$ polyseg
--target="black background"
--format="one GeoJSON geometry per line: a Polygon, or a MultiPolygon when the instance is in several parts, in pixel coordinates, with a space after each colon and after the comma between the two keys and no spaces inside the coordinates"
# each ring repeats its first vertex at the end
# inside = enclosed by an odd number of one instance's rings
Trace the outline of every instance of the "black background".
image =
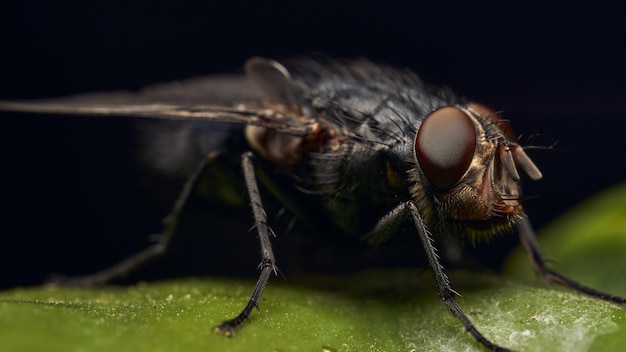
{"type": "MultiPolygon", "coordinates": [[[[319,53],[340,57],[366,57],[376,61],[414,70],[430,83],[451,86],[454,90],[505,112],[517,133],[526,137],[541,133],[540,145],[558,139],[556,150],[529,152],[546,176],[542,181],[525,183],[527,212],[538,228],[585,198],[625,179],[623,134],[626,126],[626,53],[626,27],[619,6],[595,2],[554,4],[420,1],[394,2],[240,2],[90,1],[86,2],[5,1],[0,12],[0,99],[42,98],[96,90],[136,89],[147,84],[212,73],[235,72],[248,57],[259,55],[278,59],[296,54],[319,53]]],[[[103,267],[146,245],[146,235],[160,231],[159,221],[169,207],[152,202],[136,171],[132,122],[119,120],[100,120],[5,113],[1,114],[2,216],[0,255],[0,288],[39,283],[49,272],[86,273],[103,267]]],[[[220,274],[220,267],[239,260],[243,254],[225,251],[206,272],[220,274]]],[[[512,235],[510,241],[497,241],[484,252],[500,259],[516,240],[512,235]]],[[[253,275],[258,258],[256,250],[251,250],[249,275],[253,275]]],[[[235,239],[255,244],[253,235],[243,234],[235,239]]],[[[221,246],[220,238],[213,238],[213,245],[221,246]]]]}

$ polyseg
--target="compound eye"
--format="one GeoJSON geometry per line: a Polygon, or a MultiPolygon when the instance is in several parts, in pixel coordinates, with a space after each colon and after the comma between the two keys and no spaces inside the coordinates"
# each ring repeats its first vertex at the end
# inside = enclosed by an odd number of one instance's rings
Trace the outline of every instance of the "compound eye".
{"type": "Polygon", "coordinates": [[[466,172],[473,158],[476,146],[476,128],[473,121],[467,113],[457,107],[444,107],[436,110],[426,117],[418,131],[415,142],[415,150],[417,159],[422,171],[433,186],[438,189],[448,189],[457,184],[466,172]]]}

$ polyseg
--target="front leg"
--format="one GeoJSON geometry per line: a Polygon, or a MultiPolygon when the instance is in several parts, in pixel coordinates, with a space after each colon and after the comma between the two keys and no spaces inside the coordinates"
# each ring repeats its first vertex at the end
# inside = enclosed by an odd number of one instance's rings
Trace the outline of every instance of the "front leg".
{"type": "Polygon", "coordinates": [[[438,257],[433,238],[425,226],[417,208],[411,200],[401,204],[381,219],[376,226],[372,233],[371,238],[376,239],[384,239],[389,236],[389,232],[396,228],[396,226],[410,216],[413,219],[428,260],[430,266],[433,271],[436,281],[438,291],[440,296],[449,310],[463,325],[468,332],[481,344],[490,350],[495,351],[510,351],[507,349],[497,345],[492,342],[479,332],[468,317],[454,299],[454,295],[457,294],[452,288],[450,281],[443,269],[438,257]]]}
{"type": "Polygon", "coordinates": [[[414,203],[409,201],[405,203],[408,210],[415,223],[421,240],[429,262],[430,266],[434,273],[439,294],[450,311],[457,319],[459,319],[465,328],[477,341],[490,350],[495,351],[510,351],[507,349],[497,345],[490,341],[480,333],[454,299],[454,294],[458,294],[452,288],[451,284],[447,276],[443,270],[443,266],[440,264],[432,236],[426,228],[422,220],[418,210],[414,203]]]}
{"type": "Polygon", "coordinates": [[[517,225],[520,238],[522,244],[533,269],[537,274],[543,277],[546,281],[558,283],[575,291],[580,292],[599,299],[614,303],[626,305],[626,298],[621,297],[602,292],[592,288],[583,285],[571,279],[548,268],[547,267],[539,249],[536,237],[528,219],[527,215],[522,213],[517,225]]]}
{"type": "Polygon", "coordinates": [[[267,217],[261,199],[257,182],[255,175],[253,161],[253,156],[251,152],[245,152],[242,157],[242,168],[253,214],[255,226],[257,230],[261,248],[261,253],[262,259],[259,267],[261,272],[249,301],[243,309],[237,316],[222,323],[215,327],[215,330],[228,336],[234,335],[236,329],[241,326],[246,319],[250,316],[253,308],[257,307],[263,291],[266,286],[272,271],[276,274],[278,270],[276,266],[273,252],[270,240],[270,233],[273,234],[267,223],[267,217]]]}
{"type": "Polygon", "coordinates": [[[400,225],[408,219],[409,213],[407,210],[407,203],[400,203],[397,207],[393,209],[379,220],[371,231],[368,233],[364,237],[368,244],[373,245],[379,245],[388,241],[400,225]]]}

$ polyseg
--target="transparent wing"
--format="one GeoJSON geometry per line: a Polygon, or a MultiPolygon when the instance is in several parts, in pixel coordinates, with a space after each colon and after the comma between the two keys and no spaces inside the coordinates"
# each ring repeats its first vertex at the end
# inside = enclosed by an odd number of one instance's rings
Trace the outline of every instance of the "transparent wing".
{"type": "Polygon", "coordinates": [[[0,110],[36,113],[93,116],[154,118],[158,119],[207,121],[259,125],[298,135],[307,134],[311,121],[300,116],[292,116],[264,104],[262,94],[244,75],[217,75],[201,77],[149,86],[137,92],[98,92],[51,99],[27,101],[0,101],[0,110]]]}

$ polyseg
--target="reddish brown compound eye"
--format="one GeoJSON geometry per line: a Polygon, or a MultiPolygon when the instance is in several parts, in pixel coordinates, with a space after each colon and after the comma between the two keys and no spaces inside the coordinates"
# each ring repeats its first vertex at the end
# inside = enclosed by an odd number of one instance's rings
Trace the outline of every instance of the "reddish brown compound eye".
{"type": "Polygon", "coordinates": [[[473,158],[476,146],[476,128],[473,121],[467,113],[459,108],[448,106],[436,110],[426,117],[419,128],[415,142],[415,150],[418,163],[429,182],[437,189],[448,189],[458,183],[467,170],[473,158]]]}

